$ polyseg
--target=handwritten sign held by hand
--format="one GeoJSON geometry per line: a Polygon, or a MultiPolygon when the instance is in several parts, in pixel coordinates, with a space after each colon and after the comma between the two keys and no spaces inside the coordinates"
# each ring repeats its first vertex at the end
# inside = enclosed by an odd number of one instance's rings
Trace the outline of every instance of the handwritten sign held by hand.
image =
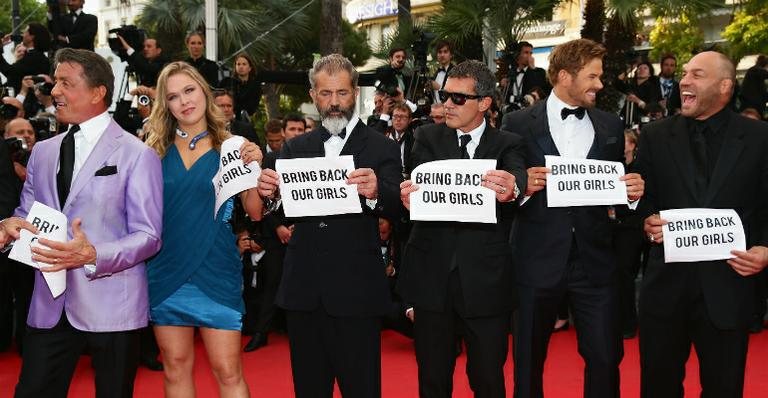
{"type": "Polygon", "coordinates": [[[245,141],[245,138],[238,136],[233,136],[223,142],[221,148],[219,170],[212,180],[214,186],[216,201],[215,200],[214,217],[215,217],[221,205],[234,195],[244,191],[248,189],[256,187],[261,170],[258,162],[254,161],[246,165],[243,162],[239,150],[245,141]]]}
{"type": "Polygon", "coordinates": [[[431,221],[453,221],[464,222],[497,223],[495,192],[485,187],[481,186],[483,175],[496,167],[496,160],[490,159],[454,159],[428,162],[416,167],[411,174],[411,181],[420,188],[410,194],[410,220],[431,221]]]}
{"type": "Polygon", "coordinates": [[[745,235],[742,223],[737,213],[731,209],[703,209],[689,208],[660,211],[660,217],[668,223],[662,227],[665,262],[690,262],[720,260],[733,258],[731,250],[746,251],[745,235]]]}
{"type": "Polygon", "coordinates": [[[618,179],[625,174],[623,165],[619,162],[604,161],[591,159],[569,158],[546,155],[545,160],[545,166],[551,169],[551,173],[547,175],[546,187],[548,207],[592,206],[599,205],[628,204],[626,184],[618,179]]]}
{"type": "MultiPolygon", "coordinates": [[[[26,220],[36,227],[40,233],[36,235],[29,231],[22,229],[20,232],[20,237],[15,243],[9,254],[8,258],[28,265],[37,268],[42,268],[51,266],[51,264],[39,263],[33,260],[31,249],[33,246],[38,247],[42,246],[36,241],[40,238],[45,238],[53,241],[62,242],[67,241],[67,217],[62,213],[39,202],[34,202],[27,216],[26,220]]],[[[54,272],[44,272],[42,273],[53,296],[55,298],[62,294],[66,288],[66,270],[54,272]]]]}
{"type": "Polygon", "coordinates": [[[337,157],[325,157],[286,159],[276,159],[276,170],[280,179],[280,191],[284,212],[287,217],[298,217],[361,213],[362,209],[356,186],[345,183],[349,174],[355,170],[354,161],[351,154],[337,157]]]}

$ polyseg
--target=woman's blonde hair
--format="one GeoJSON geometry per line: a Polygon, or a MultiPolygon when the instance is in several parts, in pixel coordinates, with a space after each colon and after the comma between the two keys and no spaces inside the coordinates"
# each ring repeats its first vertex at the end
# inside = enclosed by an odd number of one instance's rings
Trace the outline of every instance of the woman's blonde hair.
{"type": "Polygon", "coordinates": [[[206,107],[205,116],[208,132],[214,147],[219,150],[223,141],[231,136],[226,129],[226,119],[223,113],[214,103],[211,90],[206,81],[194,67],[184,62],[179,61],[171,63],[164,67],[157,80],[155,103],[152,108],[148,123],[149,132],[146,144],[155,150],[161,158],[165,156],[168,149],[174,142],[175,131],[177,127],[177,121],[171,112],[166,101],[168,79],[175,74],[184,73],[200,86],[206,98],[206,107]]]}

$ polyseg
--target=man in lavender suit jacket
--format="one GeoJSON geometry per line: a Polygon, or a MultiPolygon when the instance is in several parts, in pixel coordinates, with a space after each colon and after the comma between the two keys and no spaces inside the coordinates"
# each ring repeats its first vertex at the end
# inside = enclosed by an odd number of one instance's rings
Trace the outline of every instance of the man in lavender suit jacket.
{"type": "Polygon", "coordinates": [[[63,49],[56,54],[55,86],[52,92],[59,122],[70,124],[69,132],[37,144],[29,160],[26,180],[15,216],[0,222],[0,247],[18,238],[20,228],[36,231],[35,227],[23,220],[35,200],[63,212],[70,222],[68,241],[62,243],[39,239],[44,248],[33,249],[33,260],[54,265],[46,271],[66,270],[66,291],[57,298],[53,297],[40,271],[36,272],[34,292],[28,318],[28,332],[16,397],[65,397],[80,354],[86,349],[92,353],[97,397],[131,397],[139,356],[139,336],[137,330],[146,326],[148,319],[148,296],[144,261],[159,250],[162,218],[162,181],[160,161],[156,153],[119,127],[109,116],[107,109],[112,96],[114,79],[109,64],[95,53],[85,50],[63,49]]]}

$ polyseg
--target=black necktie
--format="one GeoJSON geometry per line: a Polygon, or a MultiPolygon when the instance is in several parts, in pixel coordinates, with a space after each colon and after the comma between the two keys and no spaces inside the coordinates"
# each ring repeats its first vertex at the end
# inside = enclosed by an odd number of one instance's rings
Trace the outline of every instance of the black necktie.
{"type": "Polygon", "coordinates": [[[572,109],[564,107],[563,109],[562,107],[561,114],[562,120],[565,120],[568,116],[572,114],[576,116],[579,120],[583,119],[584,116],[586,111],[584,107],[579,107],[572,109]]]}
{"type": "Polygon", "coordinates": [[[467,147],[468,143],[472,140],[472,138],[470,134],[464,133],[466,134],[462,134],[459,138],[461,142],[460,148],[461,150],[461,158],[464,159],[470,159],[469,152],[468,154],[467,147]]]}
{"type": "Polygon", "coordinates": [[[690,131],[691,131],[691,135],[690,139],[691,143],[691,148],[694,161],[695,171],[694,180],[697,192],[700,197],[703,197],[706,193],[708,185],[708,175],[709,173],[707,155],[707,144],[705,132],[707,129],[707,125],[703,122],[697,122],[690,131]]]}
{"type": "Polygon", "coordinates": [[[75,144],[74,133],[80,130],[79,125],[73,125],[69,130],[63,140],[60,149],[60,160],[59,171],[57,174],[57,187],[60,205],[62,210],[66,201],[71,187],[73,171],[75,160],[75,144]]]}
{"type": "Polygon", "coordinates": [[[71,12],[69,16],[73,24],[73,26],[76,22],[77,17],[77,13],[73,12],[71,12]]]}
{"type": "MultiPolygon", "coordinates": [[[[329,139],[330,139],[332,135],[325,127],[321,128],[321,139],[325,142],[329,139]]],[[[346,128],[345,128],[337,135],[342,139],[344,139],[346,135],[346,128]]]]}

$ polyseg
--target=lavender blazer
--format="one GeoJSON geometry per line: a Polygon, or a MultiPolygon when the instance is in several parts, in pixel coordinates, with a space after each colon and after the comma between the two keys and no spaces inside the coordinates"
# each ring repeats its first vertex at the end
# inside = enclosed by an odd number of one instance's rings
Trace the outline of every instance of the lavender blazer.
{"type": "Polygon", "coordinates": [[[59,204],[56,176],[59,164],[59,155],[63,134],[36,144],[28,163],[27,178],[22,191],[20,206],[15,211],[16,216],[25,218],[33,202],[38,201],[67,215],[70,225],[67,237],[72,238],[71,223],[75,218],[82,218],[82,229],[97,251],[96,271],[88,274],[83,267],[67,270],[67,290],[55,300],[40,271],[36,271],[34,291],[27,321],[28,325],[37,328],[51,328],[57,324],[64,309],[71,325],[80,330],[95,332],[123,331],[146,327],[148,318],[148,291],[144,260],[158,252],[161,243],[163,186],[160,160],[155,152],[111,121],[72,183],[66,204],[59,204]],[[97,171],[106,166],[116,166],[117,172],[110,175],[96,176],[97,171]]]}

